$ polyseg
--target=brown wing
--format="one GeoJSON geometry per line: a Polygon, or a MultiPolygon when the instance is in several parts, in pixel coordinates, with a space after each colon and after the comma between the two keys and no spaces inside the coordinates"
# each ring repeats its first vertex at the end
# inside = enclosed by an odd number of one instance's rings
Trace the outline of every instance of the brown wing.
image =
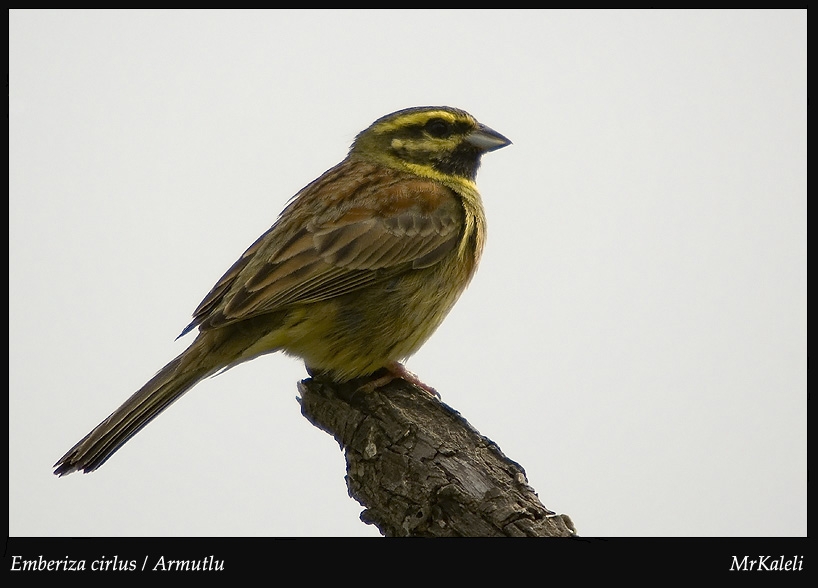
{"type": "Polygon", "coordinates": [[[208,329],[279,310],[289,305],[319,301],[346,294],[413,269],[432,266],[458,245],[464,222],[463,208],[454,192],[438,183],[395,172],[367,163],[346,161],[305,188],[285,210],[275,225],[257,240],[216,284],[194,313],[194,320],[182,334],[197,326],[208,329]]]}

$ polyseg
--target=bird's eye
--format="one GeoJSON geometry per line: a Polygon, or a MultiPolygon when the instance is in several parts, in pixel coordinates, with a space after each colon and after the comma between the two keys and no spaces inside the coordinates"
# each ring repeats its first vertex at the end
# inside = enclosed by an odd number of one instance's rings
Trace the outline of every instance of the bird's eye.
{"type": "Polygon", "coordinates": [[[450,124],[444,120],[439,118],[435,118],[428,121],[425,125],[425,129],[432,137],[441,138],[448,136],[450,134],[451,130],[450,124]]]}

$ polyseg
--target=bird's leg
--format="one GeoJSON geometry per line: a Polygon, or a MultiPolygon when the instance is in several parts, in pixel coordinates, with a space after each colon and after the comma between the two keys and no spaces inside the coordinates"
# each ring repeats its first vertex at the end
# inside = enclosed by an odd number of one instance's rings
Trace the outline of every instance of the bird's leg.
{"type": "Polygon", "coordinates": [[[425,391],[432,396],[440,399],[440,394],[432,387],[421,381],[418,376],[406,369],[404,365],[399,362],[395,361],[384,366],[385,374],[361,386],[360,391],[370,392],[387,384],[397,378],[401,379],[425,391]]]}

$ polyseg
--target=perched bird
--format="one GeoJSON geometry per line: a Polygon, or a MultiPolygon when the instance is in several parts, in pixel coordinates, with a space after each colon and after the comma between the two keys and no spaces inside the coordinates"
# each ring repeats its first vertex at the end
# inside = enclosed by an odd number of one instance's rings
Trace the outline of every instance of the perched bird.
{"type": "Polygon", "coordinates": [[[384,372],[370,383],[374,388],[398,377],[418,382],[399,362],[413,354],[441,323],[475,273],[485,239],[485,216],[475,181],[482,154],[510,145],[509,139],[483,125],[465,111],[448,107],[414,107],[386,115],[357,135],[346,158],[296,194],[275,223],[227,271],[199,305],[182,335],[199,328],[194,342],[54,464],[56,475],[97,469],[132,436],[203,378],[261,355],[279,351],[302,358],[310,372],[340,382],[384,372]]]}

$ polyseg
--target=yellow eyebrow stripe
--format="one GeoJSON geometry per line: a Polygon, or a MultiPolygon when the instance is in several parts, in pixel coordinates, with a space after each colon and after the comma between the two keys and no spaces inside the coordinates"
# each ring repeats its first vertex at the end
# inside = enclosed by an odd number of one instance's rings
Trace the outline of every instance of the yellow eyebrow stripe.
{"type": "Polygon", "coordinates": [[[446,120],[451,123],[457,121],[459,117],[452,113],[444,110],[434,110],[412,113],[408,113],[393,120],[380,123],[373,130],[378,133],[384,133],[396,130],[407,126],[422,125],[432,118],[440,118],[446,120]]]}

